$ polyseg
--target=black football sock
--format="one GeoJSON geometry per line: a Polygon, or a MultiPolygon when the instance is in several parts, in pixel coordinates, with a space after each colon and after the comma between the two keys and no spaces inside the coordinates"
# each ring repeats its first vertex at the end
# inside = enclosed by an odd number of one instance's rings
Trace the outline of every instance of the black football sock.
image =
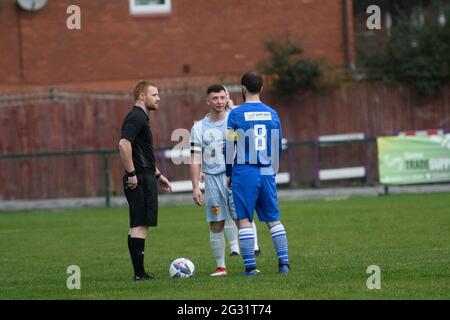
{"type": "Polygon", "coordinates": [[[130,237],[130,254],[133,266],[134,272],[136,276],[141,277],[145,275],[144,262],[144,257],[145,239],[138,238],[134,238],[130,237]]]}
{"type": "Polygon", "coordinates": [[[128,237],[127,242],[130,255],[131,255],[131,251],[132,253],[130,238],[131,240],[131,235],[128,235],[128,237]]]}

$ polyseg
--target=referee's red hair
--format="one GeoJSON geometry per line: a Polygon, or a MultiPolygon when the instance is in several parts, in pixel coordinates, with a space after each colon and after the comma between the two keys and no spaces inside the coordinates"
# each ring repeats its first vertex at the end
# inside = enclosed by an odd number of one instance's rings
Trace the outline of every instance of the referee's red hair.
{"type": "Polygon", "coordinates": [[[138,100],[140,93],[142,93],[146,94],[146,91],[149,86],[157,88],[157,86],[153,83],[149,81],[145,80],[141,80],[136,83],[136,84],[133,91],[134,99],[136,101],[138,100]]]}

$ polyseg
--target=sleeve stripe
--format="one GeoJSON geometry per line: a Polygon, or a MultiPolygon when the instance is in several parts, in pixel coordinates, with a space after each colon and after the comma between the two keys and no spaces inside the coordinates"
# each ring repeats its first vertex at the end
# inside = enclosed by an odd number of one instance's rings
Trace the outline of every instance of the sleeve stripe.
{"type": "Polygon", "coordinates": [[[202,148],[200,147],[195,146],[191,146],[190,151],[191,149],[191,153],[194,152],[200,152],[200,153],[202,152],[202,148]]]}

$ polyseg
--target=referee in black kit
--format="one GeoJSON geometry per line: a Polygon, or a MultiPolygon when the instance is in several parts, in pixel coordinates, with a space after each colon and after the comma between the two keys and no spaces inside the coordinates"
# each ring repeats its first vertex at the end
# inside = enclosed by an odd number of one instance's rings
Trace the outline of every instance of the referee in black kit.
{"type": "Polygon", "coordinates": [[[128,237],[128,246],[134,270],[134,281],[143,281],[153,279],[153,275],[147,274],[144,268],[144,257],[145,241],[149,227],[157,227],[158,200],[157,195],[157,182],[162,190],[172,192],[170,183],[167,178],[162,175],[155,165],[155,159],[152,134],[149,124],[149,111],[158,110],[160,101],[157,86],[147,81],[140,81],[135,85],[134,92],[135,105],[127,115],[123,123],[119,148],[121,160],[125,169],[123,180],[124,191],[129,205],[130,227],[128,237]]]}

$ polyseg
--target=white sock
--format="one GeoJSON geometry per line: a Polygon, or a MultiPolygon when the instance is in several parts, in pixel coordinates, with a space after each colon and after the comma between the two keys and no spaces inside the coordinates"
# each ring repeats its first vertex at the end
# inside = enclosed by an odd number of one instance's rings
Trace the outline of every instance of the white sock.
{"type": "Polygon", "coordinates": [[[255,240],[255,244],[254,247],[255,251],[259,250],[258,240],[257,233],[256,225],[254,221],[252,223],[252,227],[255,240]]]}
{"type": "Polygon", "coordinates": [[[224,268],[225,266],[225,242],[224,233],[223,231],[219,233],[214,233],[210,231],[210,243],[213,256],[215,258],[217,265],[217,267],[221,267],[224,268]]]}
{"type": "Polygon", "coordinates": [[[225,235],[228,241],[229,241],[230,247],[231,252],[235,252],[240,253],[239,247],[238,234],[238,230],[233,220],[232,219],[228,220],[228,218],[225,222],[225,228],[224,226],[225,235]]]}

